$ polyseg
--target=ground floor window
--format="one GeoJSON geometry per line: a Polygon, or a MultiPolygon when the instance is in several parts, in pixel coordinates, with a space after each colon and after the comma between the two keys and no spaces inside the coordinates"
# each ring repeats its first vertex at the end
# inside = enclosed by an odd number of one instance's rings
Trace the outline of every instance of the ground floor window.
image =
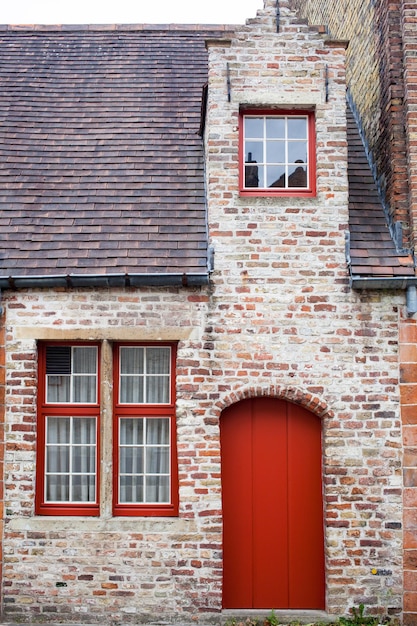
{"type": "Polygon", "coordinates": [[[101,344],[42,343],[39,347],[36,513],[48,515],[100,515],[100,480],[101,450],[107,447],[106,436],[112,438],[112,506],[114,515],[176,515],[178,511],[178,498],[175,411],[175,344],[115,344],[113,348],[112,373],[104,375],[100,366],[101,344]],[[108,411],[103,411],[100,390],[102,385],[111,387],[113,395],[111,428],[104,427],[108,411]]]}

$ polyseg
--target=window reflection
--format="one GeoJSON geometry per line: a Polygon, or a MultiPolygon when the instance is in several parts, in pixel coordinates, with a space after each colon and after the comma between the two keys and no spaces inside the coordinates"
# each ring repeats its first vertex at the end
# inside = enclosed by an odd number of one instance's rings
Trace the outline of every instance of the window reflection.
{"type": "Polygon", "coordinates": [[[265,189],[272,188],[290,189],[307,188],[309,184],[308,169],[308,115],[275,115],[256,116],[246,115],[244,119],[244,152],[245,156],[244,169],[244,187],[265,189]]]}

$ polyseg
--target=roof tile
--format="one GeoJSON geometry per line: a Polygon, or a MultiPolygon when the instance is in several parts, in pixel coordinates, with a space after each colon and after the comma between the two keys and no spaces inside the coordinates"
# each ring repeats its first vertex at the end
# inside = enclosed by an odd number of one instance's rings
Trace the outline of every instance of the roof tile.
{"type": "Polygon", "coordinates": [[[348,106],[347,115],[348,153],[349,207],[349,217],[351,274],[355,277],[376,277],[415,276],[414,260],[410,254],[398,252],[391,236],[382,204],[367,159],[365,150],[351,110],[348,106]]]}
{"type": "Polygon", "coordinates": [[[0,213],[1,217],[0,276],[93,272],[150,273],[201,273],[206,271],[207,244],[202,141],[199,135],[202,90],[207,78],[206,38],[224,34],[224,27],[185,27],[62,27],[58,28],[0,28],[0,213]]]}

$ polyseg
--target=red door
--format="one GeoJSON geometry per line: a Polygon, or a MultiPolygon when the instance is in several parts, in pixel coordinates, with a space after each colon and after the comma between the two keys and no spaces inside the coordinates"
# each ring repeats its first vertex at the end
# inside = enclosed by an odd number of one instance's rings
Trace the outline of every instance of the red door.
{"type": "Polygon", "coordinates": [[[220,422],[221,442],[223,516],[223,608],[324,609],[324,551],[323,528],[321,438],[321,423],[319,418],[302,407],[274,398],[255,398],[242,401],[223,411],[220,422]]]}

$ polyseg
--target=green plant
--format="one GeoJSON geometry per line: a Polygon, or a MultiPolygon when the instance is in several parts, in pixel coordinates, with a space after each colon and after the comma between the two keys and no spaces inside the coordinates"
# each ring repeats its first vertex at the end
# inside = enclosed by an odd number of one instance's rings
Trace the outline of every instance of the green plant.
{"type": "Polygon", "coordinates": [[[270,626],[277,626],[279,625],[279,621],[278,618],[275,613],[274,609],[272,609],[270,613],[266,618],[265,620],[265,624],[267,624],[270,626]]]}
{"type": "Polygon", "coordinates": [[[379,623],[379,619],[374,616],[364,616],[364,604],[360,603],[359,608],[353,607],[350,610],[352,617],[341,617],[338,622],[343,626],[375,626],[379,623]]]}

